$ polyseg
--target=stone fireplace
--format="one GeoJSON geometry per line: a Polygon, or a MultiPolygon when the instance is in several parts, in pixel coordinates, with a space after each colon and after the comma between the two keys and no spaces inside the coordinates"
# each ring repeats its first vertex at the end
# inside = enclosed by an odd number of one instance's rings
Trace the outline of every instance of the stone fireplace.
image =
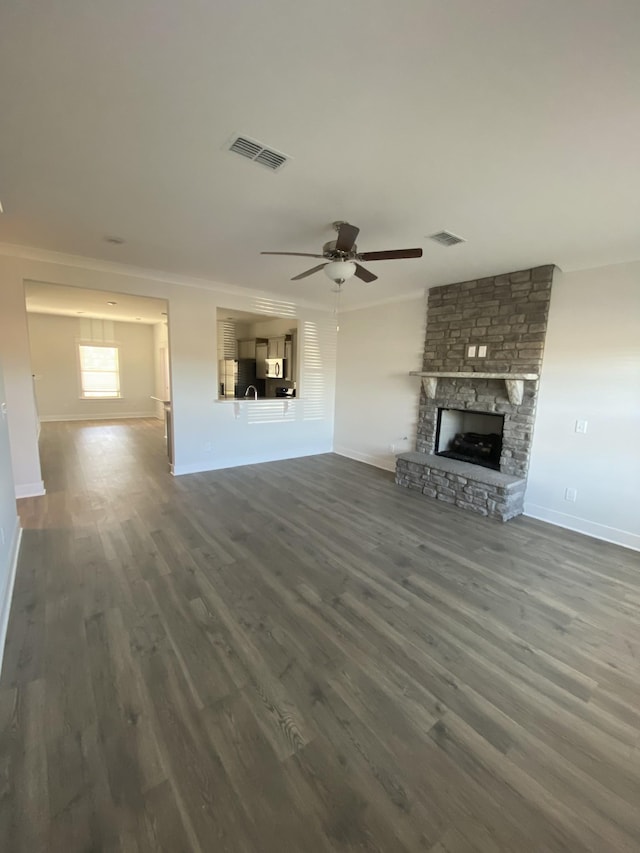
{"type": "Polygon", "coordinates": [[[396,482],[430,497],[503,520],[522,513],[533,431],[550,296],[554,266],[549,265],[498,276],[433,288],[429,292],[423,370],[415,373],[422,378],[415,452],[402,454],[397,459],[396,482]]]}

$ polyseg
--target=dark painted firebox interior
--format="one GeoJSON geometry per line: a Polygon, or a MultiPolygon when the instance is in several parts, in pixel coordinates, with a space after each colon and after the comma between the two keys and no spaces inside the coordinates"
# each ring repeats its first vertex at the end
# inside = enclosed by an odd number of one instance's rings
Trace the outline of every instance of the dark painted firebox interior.
{"type": "Polygon", "coordinates": [[[478,465],[495,470],[500,470],[504,416],[499,414],[443,408],[438,408],[438,414],[435,447],[436,455],[442,456],[478,465]]]}

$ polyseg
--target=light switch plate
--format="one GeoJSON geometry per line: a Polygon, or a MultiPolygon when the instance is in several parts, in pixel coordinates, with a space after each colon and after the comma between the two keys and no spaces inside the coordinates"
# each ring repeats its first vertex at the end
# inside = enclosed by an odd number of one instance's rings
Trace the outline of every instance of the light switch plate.
{"type": "Polygon", "coordinates": [[[581,434],[586,434],[587,430],[588,423],[586,420],[582,420],[578,419],[575,423],[575,432],[581,434]]]}
{"type": "Polygon", "coordinates": [[[486,345],[482,345],[478,347],[478,357],[481,358],[485,358],[487,354],[487,347],[486,345]]]}
{"type": "Polygon", "coordinates": [[[467,357],[471,358],[476,357],[476,346],[474,345],[469,345],[467,351],[467,357]]]}

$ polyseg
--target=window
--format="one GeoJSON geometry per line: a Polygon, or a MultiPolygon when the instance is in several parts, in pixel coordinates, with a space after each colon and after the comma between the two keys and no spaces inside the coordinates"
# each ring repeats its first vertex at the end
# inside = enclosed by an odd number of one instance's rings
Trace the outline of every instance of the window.
{"type": "Polygon", "coordinates": [[[79,345],[79,351],[81,386],[81,397],[90,399],[101,398],[117,398],[121,397],[120,390],[118,348],[114,346],[94,345],[79,345]]]}

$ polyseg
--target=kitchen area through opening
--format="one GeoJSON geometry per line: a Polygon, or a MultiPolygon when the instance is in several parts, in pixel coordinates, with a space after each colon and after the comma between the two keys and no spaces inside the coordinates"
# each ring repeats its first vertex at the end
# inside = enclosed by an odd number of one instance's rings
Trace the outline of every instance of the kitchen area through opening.
{"type": "Polygon", "coordinates": [[[233,309],[218,308],[217,315],[218,399],[222,400],[296,398],[298,393],[298,323],[297,319],[269,316],[233,309]]]}

